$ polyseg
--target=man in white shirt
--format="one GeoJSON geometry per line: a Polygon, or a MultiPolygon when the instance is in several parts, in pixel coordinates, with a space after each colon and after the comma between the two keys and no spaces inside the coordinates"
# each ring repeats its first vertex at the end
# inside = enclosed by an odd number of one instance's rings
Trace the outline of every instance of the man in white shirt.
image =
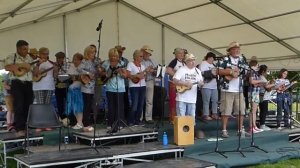
{"type": "Polygon", "coordinates": [[[246,137],[251,135],[243,130],[243,123],[245,112],[245,104],[242,86],[243,86],[243,80],[239,76],[242,71],[243,71],[242,67],[246,64],[246,60],[240,53],[240,45],[236,42],[232,42],[227,49],[228,56],[224,57],[224,61],[221,65],[222,68],[226,69],[230,68],[231,70],[230,75],[224,77],[224,81],[223,88],[221,92],[221,102],[220,109],[222,117],[222,138],[228,138],[229,136],[227,129],[228,122],[228,118],[230,117],[232,113],[237,116],[238,122],[238,135],[241,135],[241,132],[245,132],[246,137]]]}
{"type": "Polygon", "coordinates": [[[193,116],[195,121],[196,98],[197,100],[197,85],[203,85],[203,79],[201,73],[201,71],[197,68],[196,67],[196,62],[195,64],[196,57],[192,54],[186,54],[184,59],[186,64],[186,66],[184,66],[178,69],[173,77],[173,81],[176,86],[180,86],[182,88],[186,88],[186,90],[181,92],[177,92],[176,99],[176,108],[177,116],[193,116]]]}

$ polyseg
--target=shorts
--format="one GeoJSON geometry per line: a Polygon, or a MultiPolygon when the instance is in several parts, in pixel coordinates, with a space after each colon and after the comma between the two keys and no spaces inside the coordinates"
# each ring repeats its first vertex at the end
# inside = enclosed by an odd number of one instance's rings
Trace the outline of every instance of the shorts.
{"type": "Polygon", "coordinates": [[[9,111],[7,112],[13,112],[13,99],[12,95],[7,95],[9,96],[5,96],[4,98],[7,110],[9,111]]]}
{"type": "Polygon", "coordinates": [[[238,115],[240,110],[241,114],[241,115],[245,115],[245,102],[243,93],[233,92],[221,92],[221,99],[220,110],[222,115],[229,116],[233,113],[233,115],[238,115]]]}
{"type": "Polygon", "coordinates": [[[252,96],[251,94],[252,97],[251,102],[254,103],[258,103],[256,104],[260,103],[260,96],[258,92],[252,92],[252,96]]]}

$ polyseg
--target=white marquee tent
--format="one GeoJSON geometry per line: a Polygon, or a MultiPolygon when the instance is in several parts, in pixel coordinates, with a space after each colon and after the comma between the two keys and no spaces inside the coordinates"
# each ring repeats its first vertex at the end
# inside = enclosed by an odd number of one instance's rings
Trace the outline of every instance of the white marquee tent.
{"type": "Polygon", "coordinates": [[[145,44],[150,45],[154,50],[153,56],[156,61],[163,64],[168,64],[174,58],[172,53],[175,47],[183,47],[198,57],[198,63],[208,51],[212,51],[218,55],[225,55],[228,44],[233,41],[239,42],[242,46],[242,53],[248,58],[255,56],[259,57],[260,64],[264,63],[273,69],[287,68],[291,70],[299,70],[300,54],[300,0],[295,0],[0,0],[0,60],[15,51],[15,44],[17,40],[22,39],[27,40],[34,48],[46,47],[50,48],[51,60],[56,52],[65,51],[70,59],[74,53],[83,51],[86,46],[92,43],[98,45],[98,33],[95,29],[103,18],[100,45],[100,57],[105,60],[109,49],[118,44],[126,47],[125,55],[131,60],[131,56],[134,50],[140,48],[145,44]]]}

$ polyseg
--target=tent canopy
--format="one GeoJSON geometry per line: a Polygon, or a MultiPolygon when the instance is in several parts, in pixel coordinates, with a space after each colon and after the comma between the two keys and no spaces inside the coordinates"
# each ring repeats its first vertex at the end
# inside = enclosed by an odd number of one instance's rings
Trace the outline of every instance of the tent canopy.
{"type": "Polygon", "coordinates": [[[246,57],[257,56],[260,62],[271,64],[273,68],[280,68],[283,66],[290,66],[295,69],[300,60],[300,24],[298,19],[300,18],[300,1],[296,0],[250,0],[167,0],[85,0],[19,0],[15,1],[7,0],[0,0],[0,35],[21,27],[26,26],[84,10],[89,10],[98,6],[110,3],[116,3],[126,7],[140,14],[190,40],[194,43],[208,51],[212,51],[219,55],[226,54],[225,50],[229,43],[233,41],[239,42],[246,57]]]}

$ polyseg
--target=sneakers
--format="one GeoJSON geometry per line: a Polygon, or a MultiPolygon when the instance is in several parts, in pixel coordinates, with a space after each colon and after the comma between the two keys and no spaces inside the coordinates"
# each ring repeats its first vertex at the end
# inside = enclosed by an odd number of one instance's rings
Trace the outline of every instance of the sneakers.
{"type": "Polygon", "coordinates": [[[257,128],[259,127],[256,127],[252,128],[258,132],[263,132],[264,130],[257,128]]]}
{"type": "Polygon", "coordinates": [[[76,125],[71,128],[77,130],[79,129],[82,129],[83,127],[83,125],[78,123],[76,125]]]}
{"type": "Polygon", "coordinates": [[[228,131],[226,130],[222,130],[222,135],[220,135],[224,138],[229,138],[228,131]]]}
{"type": "Polygon", "coordinates": [[[270,128],[269,127],[265,125],[261,125],[260,128],[261,129],[265,131],[268,131],[272,129],[270,128]]]}
{"type": "Polygon", "coordinates": [[[146,120],[146,123],[149,124],[154,124],[154,121],[152,120],[146,120]]]}
{"type": "Polygon", "coordinates": [[[83,127],[83,130],[86,132],[90,132],[94,130],[95,129],[91,126],[86,126],[88,127],[83,127]]]}
{"type": "Polygon", "coordinates": [[[251,128],[253,129],[249,129],[249,134],[254,133],[258,133],[264,131],[256,127],[251,128]]]}
{"type": "Polygon", "coordinates": [[[67,118],[65,118],[60,121],[62,122],[64,127],[68,127],[68,123],[69,123],[67,118]]]}

